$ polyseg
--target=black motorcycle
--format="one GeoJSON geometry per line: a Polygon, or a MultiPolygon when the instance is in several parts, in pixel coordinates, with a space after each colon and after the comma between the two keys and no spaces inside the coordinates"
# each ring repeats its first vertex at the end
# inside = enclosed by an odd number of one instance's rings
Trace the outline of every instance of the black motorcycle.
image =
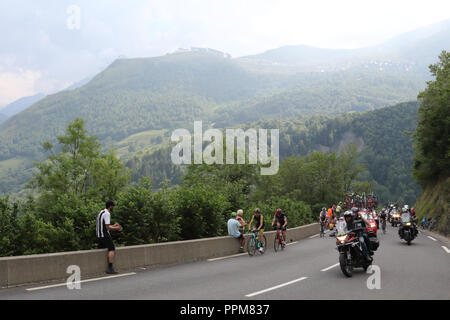
{"type": "Polygon", "coordinates": [[[399,234],[400,238],[406,241],[409,246],[413,240],[417,237],[418,231],[413,219],[410,213],[407,212],[402,214],[400,222],[399,234]]]}
{"type": "Polygon", "coordinates": [[[354,267],[355,268],[363,268],[365,272],[372,263],[372,261],[368,261],[365,259],[361,244],[359,240],[359,233],[363,231],[365,227],[364,223],[357,225],[355,222],[355,229],[346,232],[346,225],[345,221],[341,220],[337,224],[337,232],[336,241],[337,249],[339,252],[339,261],[341,269],[345,276],[352,277],[354,267]]]}

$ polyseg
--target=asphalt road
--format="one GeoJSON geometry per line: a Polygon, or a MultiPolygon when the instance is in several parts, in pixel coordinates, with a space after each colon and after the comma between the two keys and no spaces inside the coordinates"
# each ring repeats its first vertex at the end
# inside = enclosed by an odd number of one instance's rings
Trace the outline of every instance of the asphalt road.
{"type": "Polygon", "coordinates": [[[386,235],[379,233],[380,246],[374,257],[373,264],[379,267],[380,288],[368,289],[368,278],[376,275],[355,268],[353,278],[348,278],[343,275],[338,264],[338,254],[335,248],[335,238],[318,236],[290,244],[285,251],[275,253],[271,248],[265,254],[253,257],[243,254],[217,260],[144,270],[140,269],[130,274],[122,274],[114,278],[103,278],[88,282],[82,282],[79,290],[69,290],[65,285],[47,288],[45,284],[4,289],[0,290],[0,300],[11,299],[99,299],[103,300],[116,299],[227,300],[259,300],[348,299],[450,299],[450,245],[438,239],[432,239],[422,232],[409,246],[398,238],[397,228],[388,227],[386,235]]]}

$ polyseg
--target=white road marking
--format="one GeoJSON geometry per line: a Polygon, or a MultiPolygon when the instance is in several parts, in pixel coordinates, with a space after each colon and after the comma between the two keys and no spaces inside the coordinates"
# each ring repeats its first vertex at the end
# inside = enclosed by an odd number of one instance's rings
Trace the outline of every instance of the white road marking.
{"type": "Polygon", "coordinates": [[[301,281],[307,279],[307,277],[302,277],[279,285],[266,289],[246,295],[246,297],[251,297],[270,291],[275,290],[288,285],[301,281]]]}
{"type": "Polygon", "coordinates": [[[239,256],[246,255],[249,253],[238,253],[240,254],[236,254],[228,256],[221,257],[209,259],[206,260],[209,262],[225,259],[239,256]]]}
{"type": "Polygon", "coordinates": [[[322,272],[327,271],[339,265],[339,263],[336,263],[336,264],[321,270],[322,272]]]}
{"type": "Polygon", "coordinates": [[[428,238],[434,241],[438,241],[436,239],[430,236],[427,236],[428,238]]]}
{"type": "MultiPolygon", "coordinates": [[[[132,273],[121,274],[103,277],[99,278],[89,279],[79,281],[71,282],[71,284],[73,284],[89,282],[104,280],[114,278],[122,277],[126,276],[135,275],[136,273],[134,272],[130,272],[132,273]]],[[[28,291],[33,291],[51,288],[65,286],[67,285],[66,281],[65,283],[62,283],[53,285],[38,287],[25,289],[28,291]]]]}
{"type": "Polygon", "coordinates": [[[450,250],[445,246],[440,246],[448,253],[450,253],[450,250]]]}
{"type": "MultiPolygon", "coordinates": [[[[208,262],[211,262],[225,259],[239,256],[246,255],[249,253],[240,253],[238,254],[227,256],[215,258],[207,259],[208,262]]],[[[298,243],[298,241],[294,241],[296,242],[292,242],[285,245],[288,246],[293,244],[298,243]]]]}
{"type": "Polygon", "coordinates": [[[316,237],[320,235],[318,234],[308,237],[311,239],[316,237]]]}

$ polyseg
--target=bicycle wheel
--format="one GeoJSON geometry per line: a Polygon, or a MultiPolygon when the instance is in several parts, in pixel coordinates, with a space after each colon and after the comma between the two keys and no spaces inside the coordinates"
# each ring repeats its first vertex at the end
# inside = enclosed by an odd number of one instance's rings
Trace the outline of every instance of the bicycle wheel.
{"type": "Polygon", "coordinates": [[[255,237],[252,236],[248,242],[247,245],[247,249],[248,253],[250,256],[254,256],[256,251],[256,244],[255,237]]]}
{"type": "Polygon", "coordinates": [[[263,234],[263,239],[264,243],[262,244],[261,244],[264,250],[262,253],[265,253],[267,242],[266,236],[264,235],[263,234]]]}
{"type": "Polygon", "coordinates": [[[274,241],[274,249],[276,253],[280,248],[281,247],[279,238],[279,234],[277,231],[274,241]]]}

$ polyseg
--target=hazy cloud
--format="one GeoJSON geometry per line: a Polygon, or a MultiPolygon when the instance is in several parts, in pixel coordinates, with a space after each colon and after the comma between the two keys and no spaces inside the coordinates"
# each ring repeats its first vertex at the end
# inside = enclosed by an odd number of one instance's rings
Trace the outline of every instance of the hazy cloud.
{"type": "Polygon", "coordinates": [[[338,48],[352,48],[373,45],[393,36],[418,27],[441,21],[450,17],[450,5],[447,0],[411,1],[335,1],[329,0],[309,1],[287,0],[166,0],[162,1],[120,0],[57,0],[1,0],[0,5],[0,39],[0,69],[2,73],[0,93],[0,106],[22,96],[39,92],[52,93],[74,82],[99,72],[120,55],[131,57],[161,55],[181,47],[202,46],[214,48],[238,56],[253,54],[285,45],[305,44],[319,47],[338,48]],[[67,27],[67,8],[72,5],[78,6],[80,10],[80,28],[72,30],[67,27]],[[12,80],[6,85],[6,79],[12,80]]]}

